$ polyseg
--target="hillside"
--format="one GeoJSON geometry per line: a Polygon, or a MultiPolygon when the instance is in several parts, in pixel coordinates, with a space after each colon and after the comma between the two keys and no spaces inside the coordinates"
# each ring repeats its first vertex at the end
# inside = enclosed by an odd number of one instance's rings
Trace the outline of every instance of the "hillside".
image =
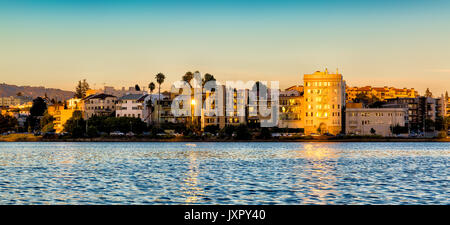
{"type": "Polygon", "coordinates": [[[29,96],[35,98],[39,96],[43,96],[46,94],[50,99],[54,98],[58,100],[65,100],[73,97],[75,92],[61,90],[59,89],[51,88],[39,87],[23,86],[11,85],[3,83],[4,84],[0,84],[0,97],[16,96],[20,91],[23,95],[24,96],[29,96]]]}

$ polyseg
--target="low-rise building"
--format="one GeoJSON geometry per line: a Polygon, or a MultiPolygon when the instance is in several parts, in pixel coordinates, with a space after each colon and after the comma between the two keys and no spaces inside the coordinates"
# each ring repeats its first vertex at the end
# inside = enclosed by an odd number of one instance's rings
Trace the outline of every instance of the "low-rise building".
{"type": "Polygon", "coordinates": [[[408,122],[407,108],[354,108],[346,107],[346,134],[366,135],[370,135],[374,134],[384,136],[393,136],[392,129],[393,127],[397,126],[406,127],[408,122]]]}
{"type": "Polygon", "coordinates": [[[149,119],[148,114],[148,108],[146,104],[147,102],[151,97],[150,95],[146,94],[145,95],[139,94],[131,94],[120,97],[117,101],[116,107],[116,111],[115,113],[116,117],[126,117],[139,118],[143,121],[145,121],[149,119]]]}
{"type": "Polygon", "coordinates": [[[410,89],[406,88],[399,89],[399,88],[384,86],[386,87],[378,87],[367,86],[363,87],[347,87],[346,90],[346,98],[347,102],[354,101],[352,100],[356,99],[359,94],[363,94],[369,97],[374,96],[380,100],[380,101],[384,101],[388,99],[401,98],[415,98],[419,96],[418,92],[413,88],[410,89]]]}
{"type": "Polygon", "coordinates": [[[31,97],[21,96],[12,96],[8,97],[0,97],[0,107],[10,107],[22,105],[31,105],[33,100],[32,99],[31,97]]]}
{"type": "Polygon", "coordinates": [[[93,116],[109,116],[114,115],[116,100],[117,102],[117,97],[112,95],[101,93],[103,94],[99,94],[91,95],[83,99],[83,106],[84,118],[87,119],[93,116]]]}

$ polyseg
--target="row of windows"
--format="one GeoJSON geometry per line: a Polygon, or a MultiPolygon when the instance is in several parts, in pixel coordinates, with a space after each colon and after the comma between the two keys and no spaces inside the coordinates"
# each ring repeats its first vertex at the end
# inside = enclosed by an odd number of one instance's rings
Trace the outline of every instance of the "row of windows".
{"type": "MultiPolygon", "coordinates": [[[[109,110],[110,108],[110,107],[109,106],[103,107],[105,106],[97,106],[93,107],[86,107],[88,111],[89,110],[103,110],[104,109],[109,110]]],[[[111,109],[113,108],[111,107],[111,109]]]]}
{"type": "Polygon", "coordinates": [[[315,114],[316,117],[328,117],[330,115],[334,117],[336,116],[340,116],[340,112],[333,112],[329,114],[328,113],[328,112],[323,113],[321,112],[317,112],[314,114],[314,112],[306,112],[306,117],[314,117],[315,114]]]}
{"type": "Polygon", "coordinates": [[[401,112],[393,113],[373,113],[373,114],[368,112],[364,112],[360,113],[353,112],[349,114],[350,116],[354,117],[359,115],[360,116],[364,117],[368,117],[373,115],[377,117],[381,117],[385,116],[385,115],[389,117],[396,116],[402,116],[405,114],[401,112]]]}
{"type": "Polygon", "coordinates": [[[318,87],[325,86],[323,87],[332,86],[338,86],[338,82],[306,82],[306,86],[308,87],[315,86],[320,86],[318,87]]]}
{"type": "Polygon", "coordinates": [[[139,118],[141,117],[141,114],[117,114],[117,117],[129,117],[136,118],[134,117],[139,118]]]}

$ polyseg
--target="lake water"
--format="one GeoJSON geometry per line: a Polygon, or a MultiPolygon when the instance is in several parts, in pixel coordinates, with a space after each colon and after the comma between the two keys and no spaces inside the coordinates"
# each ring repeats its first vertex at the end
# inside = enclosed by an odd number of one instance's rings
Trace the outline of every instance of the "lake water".
{"type": "Polygon", "coordinates": [[[251,142],[237,143],[232,143],[0,143],[0,204],[446,204],[450,204],[450,162],[450,143],[263,143],[251,142]]]}

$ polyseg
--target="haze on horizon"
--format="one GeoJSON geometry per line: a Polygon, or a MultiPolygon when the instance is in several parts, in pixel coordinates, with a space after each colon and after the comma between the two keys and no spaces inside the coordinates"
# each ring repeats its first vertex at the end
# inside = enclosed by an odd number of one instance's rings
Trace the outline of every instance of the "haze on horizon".
{"type": "Polygon", "coordinates": [[[164,73],[167,78],[161,89],[166,90],[187,71],[213,74],[219,81],[232,80],[279,80],[281,88],[302,84],[303,74],[326,69],[333,73],[337,67],[349,86],[387,86],[416,88],[422,95],[427,87],[437,96],[450,89],[450,3],[446,1],[407,0],[387,1],[320,0],[316,1],[207,1],[197,0],[188,2],[175,0],[165,1],[116,0],[66,1],[47,0],[37,1],[26,0],[10,1],[0,0],[0,83],[48,87],[73,90],[77,81],[86,78],[92,87],[113,86],[117,88],[149,84],[158,72],[164,73]]]}

